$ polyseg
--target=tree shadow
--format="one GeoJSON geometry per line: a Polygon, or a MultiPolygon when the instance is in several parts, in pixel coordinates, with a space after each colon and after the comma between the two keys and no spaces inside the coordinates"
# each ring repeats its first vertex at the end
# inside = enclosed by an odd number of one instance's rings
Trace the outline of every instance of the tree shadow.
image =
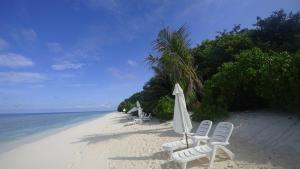
{"type": "Polygon", "coordinates": [[[114,139],[120,139],[135,134],[155,134],[159,136],[160,137],[179,137],[179,135],[170,131],[172,130],[168,127],[169,128],[152,129],[146,130],[141,130],[125,132],[116,133],[98,134],[87,135],[82,137],[78,139],[79,140],[71,143],[80,143],[85,142],[88,144],[96,144],[96,143],[108,141],[114,139]]]}
{"type": "MultiPolygon", "coordinates": [[[[169,155],[165,152],[156,152],[149,156],[140,156],[138,157],[134,156],[112,157],[108,159],[113,160],[117,160],[138,161],[157,160],[162,160],[166,161],[164,163],[160,165],[162,169],[180,169],[180,166],[174,161],[170,161],[169,159],[169,155]]],[[[199,158],[201,159],[191,161],[187,163],[187,168],[199,167],[202,168],[208,168],[209,162],[208,158],[199,158]]],[[[213,162],[221,162],[229,160],[227,159],[229,158],[220,153],[220,155],[217,155],[215,161],[213,162]]]]}
{"type": "Polygon", "coordinates": [[[139,160],[137,161],[142,160],[140,161],[149,160],[168,160],[168,158],[169,158],[167,153],[163,152],[157,152],[155,153],[150,156],[144,156],[136,157],[132,156],[120,157],[112,157],[108,159],[113,160],[125,160],[134,161],[139,160]]]}

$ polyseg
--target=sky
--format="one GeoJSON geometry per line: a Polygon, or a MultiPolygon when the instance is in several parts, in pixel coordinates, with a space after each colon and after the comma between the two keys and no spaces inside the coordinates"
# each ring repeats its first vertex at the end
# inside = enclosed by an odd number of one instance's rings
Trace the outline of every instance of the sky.
{"type": "Polygon", "coordinates": [[[161,28],[168,26],[174,30],[184,24],[187,25],[193,47],[206,39],[213,39],[218,31],[229,30],[236,24],[241,24],[242,28],[253,27],[257,16],[266,17],[276,10],[283,9],[288,12],[300,10],[300,0],[189,0],[185,1],[167,0],[55,0],[49,1],[31,0],[0,0],[0,113],[23,113],[73,111],[108,110],[115,110],[120,102],[134,93],[142,90],[143,85],[154,75],[151,68],[145,61],[145,57],[156,52],[152,49],[152,43],[161,28]]]}

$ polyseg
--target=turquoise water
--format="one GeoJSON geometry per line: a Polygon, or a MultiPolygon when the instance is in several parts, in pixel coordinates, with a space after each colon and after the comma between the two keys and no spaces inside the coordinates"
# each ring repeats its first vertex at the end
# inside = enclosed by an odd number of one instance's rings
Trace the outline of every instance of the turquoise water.
{"type": "Polygon", "coordinates": [[[84,121],[98,117],[100,117],[110,112],[106,111],[100,111],[96,112],[79,112],[69,113],[71,112],[65,113],[49,113],[15,114],[0,114],[0,144],[5,143],[16,140],[45,131],[52,129],[59,128],[69,125],[84,121]]]}

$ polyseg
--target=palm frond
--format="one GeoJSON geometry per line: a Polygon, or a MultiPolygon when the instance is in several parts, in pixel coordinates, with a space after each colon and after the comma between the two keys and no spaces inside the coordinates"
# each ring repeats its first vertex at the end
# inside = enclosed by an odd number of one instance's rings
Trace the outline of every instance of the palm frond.
{"type": "Polygon", "coordinates": [[[147,59],[150,64],[158,77],[163,77],[169,80],[167,81],[173,85],[170,86],[175,86],[175,83],[180,83],[184,90],[187,96],[187,101],[194,99],[197,95],[202,89],[202,83],[197,74],[194,66],[193,65],[192,59],[189,47],[190,45],[189,33],[188,33],[185,24],[179,28],[179,29],[175,31],[171,31],[168,27],[162,29],[159,33],[156,39],[153,43],[153,48],[158,51],[160,55],[157,57],[150,55],[147,59]]]}

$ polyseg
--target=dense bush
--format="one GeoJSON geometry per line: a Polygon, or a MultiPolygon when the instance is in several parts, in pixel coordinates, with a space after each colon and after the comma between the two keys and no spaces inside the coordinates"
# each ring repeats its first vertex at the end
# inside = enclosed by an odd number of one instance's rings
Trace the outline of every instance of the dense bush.
{"type": "Polygon", "coordinates": [[[272,108],[278,108],[290,111],[298,111],[299,114],[300,106],[300,53],[295,54],[291,55],[286,52],[280,53],[272,53],[270,57],[268,57],[266,62],[261,66],[260,73],[259,85],[257,89],[257,94],[266,99],[269,103],[272,108]]]}
{"type": "Polygon", "coordinates": [[[264,19],[257,17],[257,21],[255,25],[257,27],[251,33],[251,37],[256,43],[259,47],[265,50],[271,50],[275,51],[280,52],[284,51],[295,52],[300,49],[300,11],[296,13],[292,13],[287,14],[282,10],[278,10],[280,11],[275,11],[272,15],[264,19]]]}
{"type": "Polygon", "coordinates": [[[142,92],[138,92],[134,94],[120,103],[118,106],[117,110],[120,112],[122,112],[124,108],[125,110],[126,108],[126,112],[128,111],[135,106],[136,106],[136,103],[138,100],[139,102],[142,97],[143,93],[142,92]]]}
{"type": "Polygon", "coordinates": [[[134,104],[129,101],[124,101],[120,103],[117,109],[119,112],[123,112],[123,109],[125,109],[125,112],[129,111],[131,108],[135,106],[135,104],[134,104]]]}
{"type": "Polygon", "coordinates": [[[279,108],[291,111],[299,110],[300,101],[299,97],[300,93],[300,82],[299,78],[300,72],[299,55],[291,56],[285,52],[281,53],[271,52],[267,53],[257,48],[243,52],[237,57],[236,61],[223,64],[219,72],[204,84],[204,96],[202,106],[194,114],[194,118],[198,120],[205,118],[213,119],[220,118],[227,115],[227,111],[254,109],[264,107],[279,108]]]}
{"type": "Polygon", "coordinates": [[[216,73],[218,69],[223,63],[235,60],[235,56],[245,49],[250,49],[253,47],[253,43],[250,38],[246,32],[236,32],[240,29],[236,28],[233,28],[237,31],[229,32],[224,32],[218,37],[214,40],[206,40],[202,42],[202,43],[192,50],[192,54],[194,58],[195,64],[197,68],[198,74],[205,80],[209,79],[212,75],[216,73]]]}
{"type": "Polygon", "coordinates": [[[156,106],[153,111],[157,117],[161,120],[169,120],[173,118],[174,101],[174,99],[173,99],[168,96],[165,96],[160,99],[159,100],[156,106]]]}

